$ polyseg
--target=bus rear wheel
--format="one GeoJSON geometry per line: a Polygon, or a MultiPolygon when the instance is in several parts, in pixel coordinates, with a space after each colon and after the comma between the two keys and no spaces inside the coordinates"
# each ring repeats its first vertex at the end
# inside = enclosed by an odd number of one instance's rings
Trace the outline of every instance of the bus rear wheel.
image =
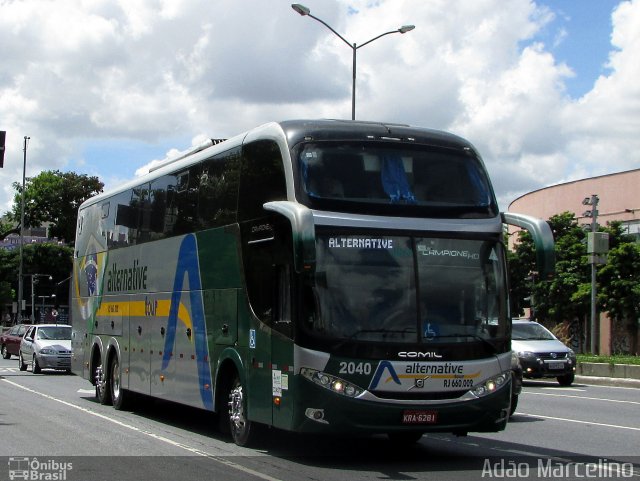
{"type": "Polygon", "coordinates": [[[228,416],[230,433],[233,440],[238,446],[247,446],[253,439],[252,433],[254,425],[246,418],[246,393],[239,378],[236,377],[230,388],[228,395],[228,416]]]}
{"type": "Polygon", "coordinates": [[[111,362],[110,367],[109,386],[110,394],[114,408],[117,410],[122,410],[126,408],[130,400],[130,393],[122,388],[121,379],[121,374],[118,356],[114,356],[111,362]]]}

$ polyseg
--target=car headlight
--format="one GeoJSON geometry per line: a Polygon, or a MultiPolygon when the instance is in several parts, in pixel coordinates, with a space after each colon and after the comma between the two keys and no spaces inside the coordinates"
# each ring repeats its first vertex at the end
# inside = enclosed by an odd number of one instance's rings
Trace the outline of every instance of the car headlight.
{"type": "Polygon", "coordinates": [[[522,358],[530,358],[532,359],[537,357],[536,353],[529,351],[520,351],[519,353],[518,351],[518,356],[522,358]]]}
{"type": "Polygon", "coordinates": [[[506,383],[510,374],[502,373],[498,375],[493,377],[486,380],[482,383],[470,390],[472,394],[479,398],[490,394],[496,391],[506,383]]]}
{"type": "Polygon", "coordinates": [[[42,348],[44,349],[40,349],[39,353],[41,354],[48,355],[53,355],[57,354],[57,351],[55,349],[49,348],[42,348]]]}
{"type": "Polygon", "coordinates": [[[310,368],[301,368],[300,374],[307,379],[333,392],[350,397],[356,397],[363,393],[363,389],[353,384],[332,375],[310,368]]]}

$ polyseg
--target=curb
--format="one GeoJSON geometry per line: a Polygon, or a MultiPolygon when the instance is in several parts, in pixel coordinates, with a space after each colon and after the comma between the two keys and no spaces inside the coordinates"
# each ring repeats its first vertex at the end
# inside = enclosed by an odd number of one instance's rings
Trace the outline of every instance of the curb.
{"type": "Polygon", "coordinates": [[[635,388],[640,389],[640,379],[618,378],[609,377],[589,376],[575,375],[575,383],[586,384],[618,387],[622,387],[635,388]]]}

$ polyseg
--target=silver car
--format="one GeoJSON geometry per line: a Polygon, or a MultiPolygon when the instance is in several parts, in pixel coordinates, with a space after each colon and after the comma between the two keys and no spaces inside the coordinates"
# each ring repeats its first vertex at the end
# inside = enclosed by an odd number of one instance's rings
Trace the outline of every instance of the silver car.
{"type": "Polygon", "coordinates": [[[71,371],[71,356],[72,352],[71,343],[71,335],[72,327],[69,325],[55,324],[42,324],[31,326],[22,339],[20,346],[19,357],[19,367],[20,371],[25,371],[30,364],[34,374],[40,373],[42,369],[53,369],[71,371]]]}
{"type": "Polygon", "coordinates": [[[576,356],[574,352],[558,339],[548,330],[539,323],[527,320],[514,319],[512,325],[512,350],[517,353],[523,372],[524,378],[556,378],[561,386],[569,386],[574,382],[576,366],[576,356]]]}

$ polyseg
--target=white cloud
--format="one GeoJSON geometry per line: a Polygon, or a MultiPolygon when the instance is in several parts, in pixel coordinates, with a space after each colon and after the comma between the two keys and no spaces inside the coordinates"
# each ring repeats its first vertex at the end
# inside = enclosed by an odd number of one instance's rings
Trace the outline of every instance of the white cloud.
{"type": "MultiPolygon", "coordinates": [[[[44,169],[69,169],[98,176],[110,186],[134,174],[148,159],[127,162],[128,173],[83,154],[83,147],[92,141],[136,141],[150,145],[164,145],[168,138],[185,143],[197,137],[227,137],[270,120],[307,117],[350,118],[352,50],[317,21],[294,13],[289,1],[181,0],[59,0],[55,2],[27,1],[3,3],[0,30],[3,60],[0,66],[0,129],[8,131],[5,168],[0,171],[0,213],[8,209],[13,196],[10,184],[22,177],[22,136],[31,135],[27,176],[44,169]]],[[[454,131],[472,141],[483,155],[504,209],[510,200],[528,190],[582,176],[639,167],[640,74],[640,0],[624,1],[614,12],[608,73],[597,80],[592,91],[575,101],[565,92],[565,82],[573,73],[570,65],[560,64],[536,37],[559,13],[528,0],[429,0],[306,0],[308,7],[350,41],[361,44],[376,35],[410,23],[417,27],[405,35],[391,34],[357,50],[357,118],[395,121],[454,131]]],[[[559,32],[558,41],[571,32],[559,32]]]]}

